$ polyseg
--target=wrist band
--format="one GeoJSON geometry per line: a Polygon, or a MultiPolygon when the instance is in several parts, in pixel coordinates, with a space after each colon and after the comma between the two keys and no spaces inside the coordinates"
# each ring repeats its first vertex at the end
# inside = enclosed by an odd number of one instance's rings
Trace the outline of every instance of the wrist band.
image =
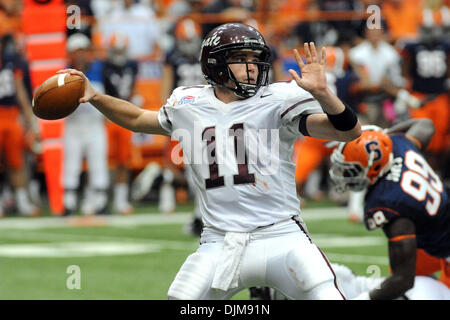
{"type": "Polygon", "coordinates": [[[307,117],[311,114],[301,115],[299,122],[299,132],[303,134],[305,136],[310,136],[309,131],[308,133],[306,125],[306,121],[307,117]]]}
{"type": "Polygon", "coordinates": [[[345,107],[345,110],[339,114],[333,115],[326,113],[328,118],[331,123],[337,130],[342,131],[348,131],[354,128],[358,120],[356,115],[354,111],[346,105],[344,103],[345,107]]]}

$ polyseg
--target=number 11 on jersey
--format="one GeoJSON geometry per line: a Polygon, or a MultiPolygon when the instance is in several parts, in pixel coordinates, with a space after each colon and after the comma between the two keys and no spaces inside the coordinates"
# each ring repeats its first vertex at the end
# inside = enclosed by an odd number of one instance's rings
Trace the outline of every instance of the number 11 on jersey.
{"type": "MultiPolygon", "coordinates": [[[[228,131],[228,135],[234,138],[234,154],[237,160],[238,174],[233,176],[233,184],[246,184],[255,183],[255,178],[254,174],[250,174],[248,168],[248,159],[245,145],[244,124],[238,123],[231,126],[228,131]]],[[[212,126],[204,129],[202,133],[202,140],[206,141],[209,172],[210,177],[205,180],[206,189],[208,189],[225,186],[224,177],[219,175],[219,163],[216,151],[216,126],[212,126]]]]}

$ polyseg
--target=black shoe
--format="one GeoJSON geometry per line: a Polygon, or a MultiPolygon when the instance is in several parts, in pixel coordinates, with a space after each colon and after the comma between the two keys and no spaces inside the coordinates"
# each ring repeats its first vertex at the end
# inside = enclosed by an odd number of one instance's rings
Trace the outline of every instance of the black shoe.
{"type": "Polygon", "coordinates": [[[269,287],[251,287],[250,289],[249,287],[250,295],[250,300],[271,300],[270,289],[269,287]]]}
{"type": "Polygon", "coordinates": [[[203,226],[202,220],[199,218],[195,218],[191,223],[191,225],[192,233],[200,237],[202,232],[203,226]]]}
{"type": "Polygon", "coordinates": [[[66,216],[71,216],[73,214],[73,210],[72,209],[68,209],[66,208],[63,214],[63,216],[68,217],[66,216]]]}
{"type": "Polygon", "coordinates": [[[111,213],[108,207],[109,206],[104,206],[102,209],[97,212],[97,215],[110,215],[111,213]]]}

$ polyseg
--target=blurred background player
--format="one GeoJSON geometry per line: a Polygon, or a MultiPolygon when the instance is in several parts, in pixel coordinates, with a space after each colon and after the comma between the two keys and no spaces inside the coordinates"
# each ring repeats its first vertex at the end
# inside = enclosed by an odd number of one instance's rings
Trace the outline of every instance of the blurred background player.
{"type": "Polygon", "coordinates": [[[386,41],[386,36],[384,28],[381,24],[379,28],[365,28],[365,39],[349,51],[349,60],[352,67],[359,78],[359,80],[353,89],[358,92],[360,104],[359,108],[362,115],[363,124],[374,124],[384,128],[390,125],[389,108],[387,101],[391,94],[384,89],[393,85],[400,87],[404,86],[404,81],[401,75],[400,56],[394,47],[386,41]]]}
{"type": "Polygon", "coordinates": [[[437,25],[430,21],[420,27],[420,33],[419,38],[415,41],[409,41],[405,43],[402,51],[403,59],[403,71],[404,75],[410,82],[409,93],[421,102],[417,105],[404,106],[399,112],[409,113],[409,116],[413,118],[428,118],[432,120],[435,127],[435,133],[426,150],[425,155],[431,166],[441,174],[448,163],[445,154],[448,147],[446,140],[448,136],[450,125],[449,77],[450,73],[449,63],[450,53],[450,44],[444,34],[444,27],[437,25]]]}
{"type": "MultiPolygon", "coordinates": [[[[80,184],[80,177],[83,170],[83,160],[86,159],[88,176],[87,186],[84,190],[84,196],[81,206],[81,212],[85,215],[103,214],[107,212],[107,191],[109,187],[109,176],[107,160],[107,140],[104,116],[88,103],[81,103],[74,113],[65,118],[64,145],[64,164],[63,175],[65,215],[71,215],[77,208],[77,194],[80,184]]],[[[103,64],[99,61],[95,61],[92,56],[90,39],[82,33],[77,33],[70,36],[67,40],[67,49],[70,66],[84,71],[97,90],[104,92],[102,72],[103,64]]]]}
{"type": "MultiPolygon", "coordinates": [[[[198,57],[201,44],[201,26],[191,18],[180,18],[175,25],[172,34],[174,40],[172,49],[167,52],[163,68],[161,101],[166,101],[174,89],[181,86],[188,86],[194,83],[203,83],[204,79],[198,57]]],[[[162,167],[155,162],[148,165],[140,175],[136,178],[133,189],[136,199],[140,198],[149,192],[155,182],[160,180],[159,209],[164,213],[169,213],[174,211],[176,205],[175,186],[188,183],[191,186],[190,179],[189,172],[185,171],[183,164],[175,165],[171,158],[172,151],[179,144],[175,141],[171,141],[167,137],[167,156],[162,167]]],[[[201,225],[201,217],[197,205],[195,207],[193,221],[186,226],[186,231],[191,234],[200,235],[201,225]]],[[[190,186],[190,191],[195,189],[190,186]]]]}
{"type": "MultiPolygon", "coordinates": [[[[115,211],[126,215],[132,213],[134,209],[129,202],[129,183],[131,158],[132,140],[132,132],[117,125],[112,122],[107,120],[107,126],[109,163],[113,173],[113,207],[115,211]]],[[[128,58],[127,47],[128,49],[128,40],[126,36],[122,34],[116,33],[109,38],[107,52],[108,52],[107,59],[103,65],[102,78],[106,94],[126,100],[131,100],[135,89],[135,85],[138,69],[137,62],[128,58]]]]}
{"type": "MultiPolygon", "coordinates": [[[[25,135],[29,136],[32,140],[37,134],[37,125],[36,120],[31,110],[30,98],[28,94],[24,80],[24,72],[21,66],[19,57],[6,54],[6,48],[2,47],[6,44],[5,37],[2,37],[0,44],[0,148],[0,155],[4,155],[5,163],[4,171],[8,173],[8,179],[14,191],[14,198],[18,212],[26,216],[35,216],[39,215],[39,209],[31,203],[27,191],[28,180],[26,174],[24,158],[25,152],[25,135]]],[[[0,202],[0,216],[4,216],[3,207],[0,202]]]]}
{"type": "Polygon", "coordinates": [[[111,12],[102,16],[99,20],[99,27],[104,38],[108,39],[113,35],[117,33],[127,34],[128,43],[128,53],[130,58],[139,60],[157,56],[161,54],[161,50],[159,42],[162,38],[159,22],[153,9],[148,4],[141,1],[128,0],[124,0],[115,5],[110,0],[111,12]]]}
{"type": "MultiPolygon", "coordinates": [[[[163,80],[164,95],[162,101],[166,101],[172,91],[177,87],[205,83],[198,56],[200,50],[202,39],[201,40],[202,31],[201,27],[195,20],[187,18],[182,18],[177,21],[174,31],[175,41],[175,45],[173,51],[169,52],[166,58],[166,62],[164,68],[164,74],[167,75],[173,74],[173,77],[163,80]]],[[[193,196],[195,205],[191,221],[185,225],[184,229],[186,233],[196,236],[200,236],[203,225],[200,210],[198,204],[199,198],[195,192],[195,188],[192,179],[192,173],[189,168],[183,168],[186,181],[193,196]]]]}
{"type": "MultiPolygon", "coordinates": [[[[28,182],[26,173],[24,160],[25,148],[25,134],[32,139],[37,136],[37,125],[36,120],[32,112],[30,100],[24,81],[24,73],[18,56],[6,55],[4,36],[0,43],[0,155],[4,155],[6,167],[2,167],[8,174],[8,179],[14,191],[14,198],[18,212],[26,216],[35,216],[39,215],[39,210],[36,206],[32,204],[28,196],[27,189],[28,182]]],[[[4,216],[3,207],[0,202],[0,216],[4,216]]]]}
{"type": "MultiPolygon", "coordinates": [[[[335,144],[330,144],[330,140],[321,139],[310,137],[303,137],[296,142],[294,146],[294,154],[293,159],[296,164],[296,169],[295,176],[298,194],[303,197],[317,201],[321,200],[325,197],[325,193],[322,189],[322,183],[327,174],[323,175],[327,170],[329,163],[329,157],[335,144]]],[[[326,47],[327,53],[326,72],[328,87],[342,99],[345,97],[342,91],[340,83],[344,82],[349,68],[348,55],[346,52],[344,42],[339,42],[343,45],[333,46],[326,47]]],[[[350,192],[348,196],[348,203],[347,208],[349,220],[355,222],[362,221],[363,205],[363,194],[359,192],[350,192]]],[[[342,201],[339,196],[329,193],[337,201],[342,201]]],[[[325,189],[328,190],[328,186],[325,182],[325,189]]],[[[303,200],[303,206],[307,203],[303,200]]]]}
{"type": "MultiPolygon", "coordinates": [[[[195,20],[188,18],[182,18],[177,21],[173,33],[175,38],[174,49],[167,54],[164,66],[163,89],[163,94],[162,101],[166,101],[169,97],[171,92],[176,88],[180,86],[188,86],[194,84],[200,84],[205,82],[198,57],[202,40],[201,38],[202,32],[201,26],[195,20]]],[[[192,180],[191,172],[187,168],[184,172],[189,188],[193,193],[195,206],[192,219],[185,227],[185,232],[193,235],[200,236],[202,225],[202,221],[200,211],[198,205],[198,198],[194,191],[195,189],[192,180]]],[[[179,167],[174,170],[178,171],[179,167]]]]}
{"type": "Polygon", "coordinates": [[[428,275],[441,270],[441,281],[450,287],[450,216],[449,189],[443,183],[423,157],[420,150],[425,149],[434,134],[434,127],[430,119],[411,119],[394,126],[384,132],[379,128],[363,131],[361,137],[348,143],[342,143],[333,151],[330,175],[339,191],[349,190],[362,191],[366,189],[364,215],[364,224],[369,231],[381,227],[389,241],[389,258],[392,275],[382,282],[380,288],[361,294],[360,299],[396,299],[413,287],[415,275],[428,275]],[[419,255],[416,249],[421,249],[419,255]]]}
{"type": "MultiPolygon", "coordinates": [[[[294,144],[294,151],[293,160],[296,165],[295,177],[298,194],[314,200],[319,200],[323,197],[323,193],[320,189],[320,185],[322,178],[320,167],[328,158],[332,151],[325,144],[328,140],[309,137],[302,137],[294,144]]],[[[337,78],[343,75],[348,62],[343,50],[339,47],[330,46],[326,48],[327,52],[326,70],[327,84],[332,91],[337,94],[336,82],[337,78]]]]}
{"type": "Polygon", "coordinates": [[[201,36],[201,26],[191,18],[181,18],[175,25],[173,32],[174,44],[171,50],[167,52],[165,59],[163,76],[162,81],[163,90],[162,97],[162,101],[166,101],[173,89],[180,86],[188,86],[194,83],[203,83],[204,81],[198,57],[202,39],[201,36]]]}

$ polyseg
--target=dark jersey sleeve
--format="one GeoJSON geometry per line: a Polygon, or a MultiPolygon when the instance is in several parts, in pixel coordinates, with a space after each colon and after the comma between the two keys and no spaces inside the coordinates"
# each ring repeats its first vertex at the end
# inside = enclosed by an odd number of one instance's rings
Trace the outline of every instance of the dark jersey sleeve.
{"type": "Polygon", "coordinates": [[[364,224],[368,230],[373,230],[377,228],[382,227],[397,218],[401,216],[397,210],[384,206],[380,202],[380,205],[371,207],[365,210],[364,219],[364,224]]]}

